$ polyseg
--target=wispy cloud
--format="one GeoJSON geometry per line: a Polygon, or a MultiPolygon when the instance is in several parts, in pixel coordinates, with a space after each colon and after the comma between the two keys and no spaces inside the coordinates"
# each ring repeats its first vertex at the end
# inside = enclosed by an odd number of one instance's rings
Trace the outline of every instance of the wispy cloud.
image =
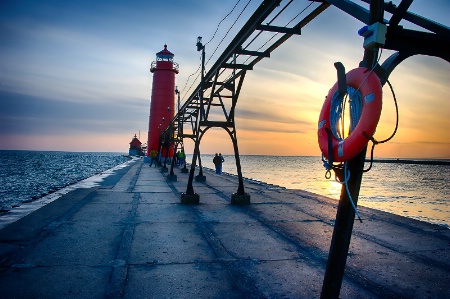
{"type": "MultiPolygon", "coordinates": [[[[17,145],[25,144],[29,147],[41,140],[56,145],[61,139],[67,146],[90,147],[99,139],[98,150],[111,149],[111,144],[126,152],[129,136],[139,131],[146,133],[153,77],[148,68],[166,42],[181,67],[175,81],[179,89],[183,88],[189,76],[198,69],[200,55],[195,46],[197,36],[202,36],[205,43],[212,37],[220,20],[230,11],[236,1],[145,1],[51,1],[1,2],[0,7],[0,98],[0,130],[1,138],[17,145]]],[[[236,124],[242,148],[251,153],[257,153],[269,139],[281,143],[284,138],[303,146],[283,147],[292,154],[318,154],[316,142],[317,119],[326,94],[337,78],[333,62],[341,61],[348,70],[357,67],[363,55],[362,38],[356,34],[362,23],[335,8],[330,8],[303,29],[301,35],[293,37],[247,73],[236,111],[236,124]]],[[[431,150],[435,146],[440,153],[447,149],[449,120],[450,102],[446,100],[449,93],[450,67],[448,63],[436,58],[413,57],[402,63],[391,75],[400,108],[400,128],[390,148],[393,154],[404,153],[396,143],[422,145],[421,154],[431,150]]],[[[450,5],[447,0],[437,0],[425,4],[415,0],[410,9],[448,26],[448,12],[450,5]]],[[[378,136],[387,136],[392,132],[395,116],[390,92],[384,87],[384,103],[381,122],[377,130],[378,136]]],[[[206,54],[208,59],[246,4],[241,2],[235,12],[222,23],[213,41],[206,46],[206,54]]],[[[220,46],[208,65],[212,65],[260,2],[252,2],[220,46]]],[[[310,3],[294,3],[290,16],[294,16],[310,3]]],[[[380,63],[393,53],[384,50],[380,63]]],[[[277,25],[284,26],[287,18],[277,25]]],[[[218,141],[211,136],[212,144],[218,141]]],[[[380,151],[387,156],[391,153],[380,151]]]]}

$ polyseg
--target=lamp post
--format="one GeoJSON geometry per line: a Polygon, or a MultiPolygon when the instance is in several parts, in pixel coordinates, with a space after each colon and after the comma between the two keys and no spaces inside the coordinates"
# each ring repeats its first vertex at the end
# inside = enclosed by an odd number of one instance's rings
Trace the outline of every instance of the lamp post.
{"type": "MultiPolygon", "coordinates": [[[[178,133],[177,131],[178,136],[181,136],[183,131],[182,125],[183,125],[182,121],[181,120],[181,106],[180,93],[177,87],[176,85],[175,92],[177,95],[177,103],[178,123],[178,127],[177,125],[178,133]]],[[[188,169],[187,169],[185,161],[185,157],[183,157],[183,167],[181,170],[182,173],[188,173],[188,169]]],[[[181,143],[181,150],[183,154],[184,156],[185,154],[184,148],[184,144],[182,141],[181,143]]]]}
{"type": "Polygon", "coordinates": [[[204,73],[205,67],[205,47],[202,43],[202,37],[199,36],[197,39],[197,45],[196,43],[197,49],[197,51],[201,51],[202,58],[201,71],[201,80],[200,96],[200,104],[202,115],[203,117],[203,91],[204,79],[205,71],[204,73]]]}
{"type": "Polygon", "coordinates": [[[157,158],[158,156],[157,161],[159,165],[160,167],[161,165],[161,158],[162,142],[162,135],[161,137],[162,129],[162,124],[160,123],[158,127],[159,137],[158,153],[157,158]]]}
{"type": "Polygon", "coordinates": [[[177,111],[179,114],[181,106],[180,97],[180,93],[176,85],[175,90],[175,92],[177,96],[177,111]]]}
{"type": "MultiPolygon", "coordinates": [[[[181,194],[181,204],[199,204],[199,195],[194,192],[193,185],[193,181],[194,177],[197,158],[199,159],[200,170],[199,174],[196,178],[196,181],[205,181],[206,179],[202,172],[201,160],[200,157],[199,144],[200,142],[198,134],[195,141],[195,142],[193,155],[186,192],[181,194]]],[[[199,96],[200,105],[200,109],[199,114],[201,114],[197,116],[197,129],[200,121],[204,115],[203,102],[204,73],[205,63],[205,47],[202,43],[202,37],[199,36],[197,39],[197,51],[202,52],[201,77],[199,96]]]]}
{"type": "MultiPolygon", "coordinates": [[[[197,51],[201,51],[202,58],[201,73],[201,79],[199,95],[200,111],[199,119],[201,120],[205,118],[204,105],[203,106],[204,90],[204,84],[205,78],[204,80],[205,70],[205,47],[202,43],[202,37],[199,36],[197,39],[197,51]]],[[[194,156],[197,156],[199,160],[199,173],[195,178],[196,181],[200,181],[201,182],[206,181],[206,177],[203,175],[201,159],[200,154],[199,144],[199,140],[197,140],[196,143],[194,152],[194,156]]],[[[193,163],[194,165],[195,167],[195,163],[193,163]]]]}

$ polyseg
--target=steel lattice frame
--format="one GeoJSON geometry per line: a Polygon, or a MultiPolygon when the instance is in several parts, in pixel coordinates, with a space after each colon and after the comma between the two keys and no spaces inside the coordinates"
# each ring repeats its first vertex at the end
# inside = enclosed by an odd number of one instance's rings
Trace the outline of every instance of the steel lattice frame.
{"type": "MultiPolygon", "coordinates": [[[[164,143],[177,145],[182,144],[185,137],[194,140],[195,146],[188,184],[185,195],[195,195],[192,185],[197,158],[200,162],[200,175],[202,175],[202,168],[200,158],[200,141],[207,130],[214,127],[224,129],[229,133],[234,147],[239,184],[237,195],[245,195],[241,171],[234,116],[237,103],[246,72],[253,69],[254,65],[263,59],[270,57],[270,53],[292,36],[301,34],[301,29],[327,9],[334,7],[357,19],[367,26],[379,22],[388,25],[384,49],[396,51],[381,64],[372,65],[378,56],[378,48],[364,50],[364,56],[359,65],[373,68],[384,86],[391,72],[404,60],[414,55],[425,55],[439,57],[450,62],[450,28],[408,11],[413,0],[404,0],[397,6],[391,3],[378,0],[363,0],[358,2],[370,5],[368,10],[354,1],[344,0],[302,1],[307,3],[316,2],[317,6],[294,26],[288,28],[284,26],[273,26],[268,18],[273,12],[290,9],[291,0],[285,5],[279,0],[266,0],[261,4],[207,73],[203,73],[201,82],[185,102],[164,132],[163,137],[164,143]],[[262,48],[254,49],[250,47],[255,39],[265,34],[277,32],[278,39],[262,48]],[[406,29],[399,25],[402,19],[420,27],[426,31],[406,29]],[[391,14],[390,20],[385,19],[385,12],[391,14]]],[[[338,298],[343,276],[355,214],[350,204],[347,192],[341,193],[323,286],[321,298],[338,298]]],[[[353,174],[348,183],[351,195],[355,204],[357,204],[362,179],[366,150],[365,148],[360,154],[348,162],[348,168],[353,174]]]]}

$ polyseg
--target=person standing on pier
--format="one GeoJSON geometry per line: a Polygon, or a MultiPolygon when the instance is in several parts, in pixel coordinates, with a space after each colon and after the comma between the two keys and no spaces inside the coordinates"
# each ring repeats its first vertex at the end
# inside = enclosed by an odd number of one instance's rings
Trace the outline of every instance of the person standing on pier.
{"type": "Polygon", "coordinates": [[[215,166],[216,170],[216,174],[221,174],[222,172],[222,164],[224,161],[224,159],[221,154],[217,154],[216,152],[214,159],[213,157],[213,162],[215,166]]]}
{"type": "Polygon", "coordinates": [[[222,174],[222,163],[225,161],[222,155],[221,154],[220,152],[219,154],[220,161],[219,168],[219,173],[222,174]]]}
{"type": "Polygon", "coordinates": [[[222,163],[220,158],[217,153],[216,153],[213,159],[213,162],[215,166],[216,174],[220,174],[221,163],[222,163]]]}
{"type": "Polygon", "coordinates": [[[179,153],[178,158],[178,165],[180,166],[184,166],[185,161],[184,161],[185,159],[185,155],[183,150],[182,149],[179,153]]]}
{"type": "Polygon", "coordinates": [[[157,167],[157,163],[156,159],[157,155],[157,153],[152,147],[150,154],[150,161],[151,159],[149,166],[151,167],[153,163],[155,163],[155,167],[157,167]]]}

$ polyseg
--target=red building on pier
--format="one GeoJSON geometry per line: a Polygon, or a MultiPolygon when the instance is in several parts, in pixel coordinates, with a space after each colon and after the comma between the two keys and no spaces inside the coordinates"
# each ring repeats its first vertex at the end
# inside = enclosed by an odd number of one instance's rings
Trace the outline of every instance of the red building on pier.
{"type": "Polygon", "coordinates": [[[135,134],[132,140],[129,144],[130,144],[129,152],[129,156],[139,156],[143,154],[142,151],[142,144],[135,134]]]}

